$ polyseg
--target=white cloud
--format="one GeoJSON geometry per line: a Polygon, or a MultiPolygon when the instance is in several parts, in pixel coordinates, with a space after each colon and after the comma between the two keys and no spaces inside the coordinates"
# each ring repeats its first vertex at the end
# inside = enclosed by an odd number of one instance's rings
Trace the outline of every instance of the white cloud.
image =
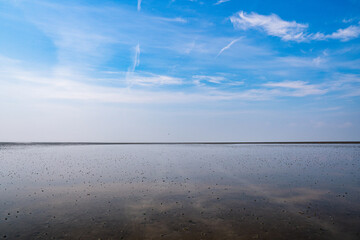
{"type": "Polygon", "coordinates": [[[263,86],[273,88],[286,89],[291,90],[286,93],[284,93],[284,96],[294,96],[301,97],[311,95],[320,95],[324,94],[328,92],[328,90],[324,88],[321,88],[321,86],[313,84],[309,84],[308,82],[300,81],[285,81],[281,82],[271,82],[263,84],[263,86]]]}
{"type": "Polygon", "coordinates": [[[309,35],[308,38],[311,40],[320,40],[333,39],[337,39],[344,42],[347,41],[357,38],[360,36],[360,26],[359,26],[352,25],[348,27],[343,29],[338,29],[337,31],[330,34],[328,34],[318,33],[309,35]]]}
{"type": "MultiPolygon", "coordinates": [[[[125,87],[116,87],[100,86],[90,82],[97,82],[96,79],[90,79],[86,82],[80,82],[77,74],[68,74],[66,78],[55,74],[48,75],[14,68],[9,70],[5,75],[0,78],[0,99],[4,100],[15,99],[20,99],[24,101],[42,101],[51,99],[66,100],[76,100],[88,102],[111,103],[150,103],[173,102],[182,102],[187,100],[186,94],[179,92],[171,92],[164,90],[155,92],[148,89],[132,89],[125,87]]],[[[170,84],[181,84],[181,79],[163,75],[147,74],[148,75],[134,74],[131,76],[133,84],[146,87],[170,84]]],[[[189,94],[189,101],[195,98],[199,100],[204,97],[196,94],[189,94]]],[[[126,79],[118,79],[123,81],[126,79]]]]}
{"type": "Polygon", "coordinates": [[[335,32],[327,36],[327,38],[336,39],[338,39],[342,41],[348,41],[352,39],[358,38],[360,34],[360,26],[356,26],[352,25],[344,29],[339,29],[335,32]]]}
{"type": "Polygon", "coordinates": [[[144,75],[140,74],[132,74],[130,78],[131,83],[135,85],[145,86],[162,85],[175,85],[182,84],[182,79],[174,77],[164,75],[148,74],[144,75]]]}
{"type": "Polygon", "coordinates": [[[309,35],[308,34],[308,39],[311,40],[315,40],[319,41],[326,40],[328,36],[322,33],[318,32],[317,33],[309,35]]]}
{"type": "Polygon", "coordinates": [[[317,66],[319,66],[323,61],[323,60],[320,56],[315,58],[314,58],[312,62],[317,66]]]}
{"type": "MultiPolygon", "coordinates": [[[[316,96],[323,95],[329,92],[342,91],[340,92],[348,93],[348,97],[360,95],[351,92],[356,83],[360,82],[358,76],[350,76],[349,79],[334,81],[328,83],[314,84],[302,81],[293,81],[271,82],[266,83],[257,88],[250,88],[233,91],[220,90],[215,88],[202,88],[196,91],[184,92],[181,90],[174,90],[163,88],[159,88],[155,91],[150,87],[159,87],[171,85],[180,85],[185,83],[183,79],[164,75],[158,75],[150,73],[134,73],[130,76],[133,86],[140,86],[135,88],[127,88],[124,73],[109,73],[110,75],[119,74],[118,81],[125,83],[121,86],[100,86],[96,84],[100,79],[91,79],[63,69],[67,73],[60,76],[57,72],[53,73],[48,73],[25,70],[15,66],[11,67],[7,66],[0,66],[0,100],[5,101],[16,99],[20,99],[23,101],[43,101],[48,99],[69,100],[104,103],[180,103],[197,102],[220,101],[235,101],[239,100],[252,101],[260,101],[274,99],[281,97],[297,97],[316,96]]],[[[197,79],[200,84],[205,81],[220,84],[230,85],[236,81],[230,81],[222,76],[195,75],[193,77],[194,83],[197,79]]]]}
{"type": "Polygon", "coordinates": [[[239,28],[245,30],[250,28],[254,28],[261,29],[267,33],[268,35],[275,36],[279,37],[284,40],[287,41],[291,40],[300,42],[306,40],[306,35],[304,32],[308,28],[308,24],[299,24],[294,21],[290,21],[292,22],[282,20],[281,18],[274,14],[268,16],[255,13],[248,14],[242,11],[229,18],[232,23],[233,23],[234,27],[239,28]]]}
{"type": "Polygon", "coordinates": [[[344,23],[349,23],[354,21],[358,18],[352,18],[346,19],[346,18],[341,21],[344,23]]]}
{"type": "Polygon", "coordinates": [[[316,33],[311,33],[307,32],[308,28],[308,24],[297,23],[296,21],[285,21],[275,14],[267,15],[261,15],[253,12],[249,14],[241,11],[229,18],[235,28],[246,30],[251,28],[258,29],[264,31],[267,35],[279,37],[285,41],[290,41],[303,42],[307,41],[314,40],[338,39],[342,41],[348,41],[352,39],[360,37],[360,26],[352,25],[344,29],[338,29],[337,31],[330,34],[326,34],[318,32],[316,33]]]}
{"type": "Polygon", "coordinates": [[[215,75],[194,75],[192,76],[193,82],[194,85],[199,86],[205,87],[209,89],[216,89],[219,87],[239,86],[244,84],[244,81],[235,80],[231,80],[223,76],[215,75]],[[212,85],[210,88],[209,83],[213,84],[212,85]]]}
{"type": "MultiPolygon", "coordinates": [[[[197,102],[220,101],[234,101],[238,100],[257,101],[272,99],[283,96],[302,96],[320,94],[324,94],[316,86],[301,82],[296,83],[269,83],[265,86],[259,89],[250,88],[235,92],[231,91],[218,90],[215,88],[203,88],[199,89],[195,92],[184,92],[181,90],[171,90],[164,88],[158,89],[154,91],[153,87],[185,84],[182,79],[170,76],[147,73],[132,73],[129,77],[132,84],[133,88],[126,87],[126,73],[110,73],[112,81],[117,78],[114,75],[120,75],[117,79],[118,86],[98,86],[99,79],[95,78],[90,78],[85,75],[79,75],[67,69],[62,69],[61,73],[65,72],[67,74],[61,74],[57,71],[50,73],[40,71],[26,70],[19,66],[11,64],[6,66],[0,66],[0,95],[2,100],[20,99],[24,101],[43,101],[47,99],[69,100],[73,100],[89,102],[110,103],[178,103],[197,102]],[[290,90],[285,89],[287,86],[290,90]]],[[[193,79],[196,80],[228,85],[234,83],[221,76],[194,75],[193,79]]],[[[109,75],[104,75],[105,79],[109,75]]]]}
{"type": "Polygon", "coordinates": [[[225,81],[226,79],[224,77],[220,76],[216,76],[200,75],[195,75],[192,77],[194,81],[192,82],[197,85],[201,85],[201,82],[207,82],[212,83],[219,84],[225,81]]]}
{"type": "Polygon", "coordinates": [[[263,84],[264,86],[271,87],[291,88],[292,89],[300,89],[304,88],[304,86],[308,83],[301,81],[285,81],[283,82],[274,82],[263,84]]]}
{"type": "Polygon", "coordinates": [[[229,0],[219,0],[213,5],[217,5],[227,2],[231,1],[229,0]]]}
{"type": "Polygon", "coordinates": [[[217,56],[217,57],[221,55],[223,52],[224,51],[227,49],[228,49],[235,43],[240,39],[234,39],[236,40],[232,40],[230,43],[220,50],[217,56]]]}

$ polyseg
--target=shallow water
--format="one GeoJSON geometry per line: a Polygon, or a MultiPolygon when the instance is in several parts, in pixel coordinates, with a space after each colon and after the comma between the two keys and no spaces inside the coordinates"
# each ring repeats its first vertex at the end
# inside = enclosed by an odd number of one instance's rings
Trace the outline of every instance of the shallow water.
{"type": "Polygon", "coordinates": [[[360,145],[352,144],[321,145],[317,144],[301,145],[115,145],[17,145],[1,144],[0,152],[0,237],[7,239],[343,239],[360,239],[360,145]]]}

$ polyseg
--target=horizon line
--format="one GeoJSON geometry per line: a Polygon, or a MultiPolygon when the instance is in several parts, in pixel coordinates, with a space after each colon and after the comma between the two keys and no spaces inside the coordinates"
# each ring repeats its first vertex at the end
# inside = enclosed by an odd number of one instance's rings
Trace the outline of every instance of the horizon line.
{"type": "Polygon", "coordinates": [[[74,142],[0,142],[0,145],[177,145],[175,144],[181,145],[185,145],[206,144],[210,145],[233,144],[265,144],[360,144],[360,141],[197,141],[165,142],[89,142],[78,141],[74,142]]]}

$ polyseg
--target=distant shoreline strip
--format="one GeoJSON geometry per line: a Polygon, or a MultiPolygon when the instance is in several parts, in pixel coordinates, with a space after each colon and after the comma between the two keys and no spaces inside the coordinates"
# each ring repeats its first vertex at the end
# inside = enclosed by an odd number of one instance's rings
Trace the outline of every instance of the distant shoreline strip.
{"type": "Polygon", "coordinates": [[[360,141],[290,141],[288,142],[0,142],[0,145],[269,145],[302,144],[360,144],[360,141]]]}

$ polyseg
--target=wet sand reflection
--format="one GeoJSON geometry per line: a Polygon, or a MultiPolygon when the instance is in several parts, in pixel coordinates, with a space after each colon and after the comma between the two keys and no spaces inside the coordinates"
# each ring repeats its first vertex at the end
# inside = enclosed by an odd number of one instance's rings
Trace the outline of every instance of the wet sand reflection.
{"type": "Polygon", "coordinates": [[[210,146],[133,146],[80,146],[9,148],[0,150],[3,167],[0,172],[1,183],[0,232],[5,239],[359,239],[360,235],[360,193],[359,184],[360,150],[358,146],[345,147],[281,146],[237,146],[210,146]]]}

